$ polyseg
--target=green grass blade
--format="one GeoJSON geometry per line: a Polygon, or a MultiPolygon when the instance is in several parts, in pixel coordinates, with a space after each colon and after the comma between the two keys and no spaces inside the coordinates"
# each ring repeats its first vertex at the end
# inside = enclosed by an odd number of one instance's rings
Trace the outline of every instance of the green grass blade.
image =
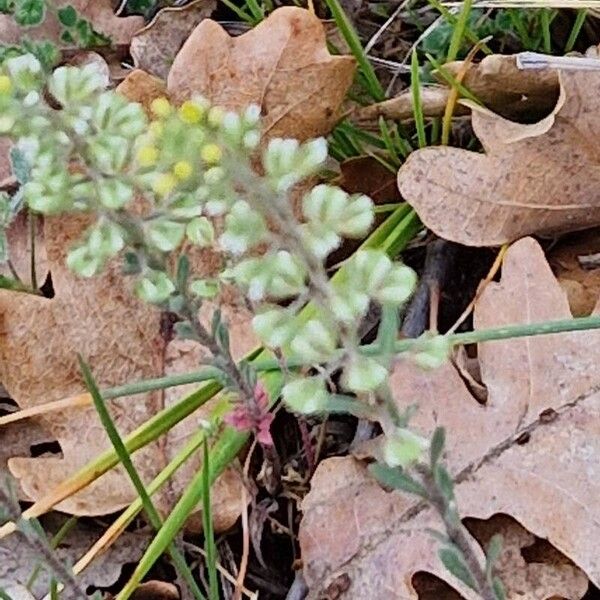
{"type": "Polygon", "coordinates": [[[482,105],[482,102],[450,73],[443,65],[430,54],[425,54],[431,64],[448,84],[458,90],[462,96],[470,100],[479,105],[482,105]]]}
{"type": "Polygon", "coordinates": [[[203,476],[202,497],[203,512],[202,510],[203,529],[205,544],[206,562],[209,578],[209,587],[208,591],[210,600],[219,600],[219,593],[217,573],[217,552],[214,534],[211,500],[210,461],[208,446],[206,440],[203,445],[203,461],[202,472],[203,476]]]}
{"type": "Polygon", "coordinates": [[[461,48],[467,27],[468,19],[472,6],[473,0],[464,0],[460,14],[454,27],[447,55],[447,62],[452,62],[456,59],[461,48]]]}
{"type": "Polygon", "coordinates": [[[541,24],[543,44],[543,51],[548,54],[552,52],[551,48],[552,45],[551,40],[550,23],[551,25],[550,11],[546,9],[542,9],[542,12],[540,16],[541,20],[541,24]]]}
{"type": "Polygon", "coordinates": [[[427,146],[427,141],[425,131],[425,125],[422,106],[421,98],[419,74],[419,65],[416,50],[413,50],[411,58],[411,88],[413,103],[413,111],[415,124],[417,132],[418,144],[421,149],[427,146]]]}
{"type": "Polygon", "coordinates": [[[385,92],[375,73],[374,69],[367,56],[357,33],[338,0],[325,0],[328,7],[331,12],[336,24],[355,58],[358,64],[360,72],[364,78],[366,89],[374,100],[379,102],[385,100],[385,92]]]}
{"type": "MultiPolygon", "coordinates": [[[[124,443],[115,425],[97,386],[90,369],[83,359],[79,356],[79,363],[85,384],[92,398],[102,424],[120,460],[128,474],[139,496],[149,521],[158,532],[163,525],[161,517],[154,505],[124,443]]],[[[168,551],[179,574],[186,582],[196,600],[206,600],[195,581],[183,555],[172,542],[168,547],[168,551]]]]}
{"type": "Polygon", "coordinates": [[[577,12],[576,18],[565,47],[564,52],[565,54],[572,51],[574,47],[583,26],[586,20],[588,12],[587,9],[579,9],[577,12]]]}

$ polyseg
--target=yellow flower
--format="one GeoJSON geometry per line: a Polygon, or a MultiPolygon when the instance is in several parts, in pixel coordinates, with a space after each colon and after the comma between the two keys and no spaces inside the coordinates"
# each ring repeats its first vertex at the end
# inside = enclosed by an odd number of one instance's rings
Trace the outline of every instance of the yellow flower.
{"type": "Polygon", "coordinates": [[[9,94],[12,89],[12,84],[11,80],[8,76],[4,75],[3,75],[1,76],[0,77],[0,94],[9,94]]]}
{"type": "Polygon", "coordinates": [[[211,126],[216,127],[220,126],[222,122],[225,113],[223,109],[217,106],[211,108],[208,114],[208,122],[211,126]]]}
{"type": "Polygon", "coordinates": [[[176,177],[181,180],[185,180],[189,178],[193,173],[193,169],[192,165],[189,161],[183,160],[176,163],[173,168],[173,172],[176,177]]]}
{"type": "Polygon", "coordinates": [[[203,117],[205,113],[204,109],[197,104],[191,101],[185,101],[181,106],[179,110],[180,116],[183,121],[189,124],[195,124],[200,122],[203,117]]]}
{"type": "Polygon", "coordinates": [[[217,144],[211,143],[203,146],[200,152],[202,160],[208,164],[215,164],[219,163],[221,159],[223,154],[221,149],[217,144]]]}
{"type": "Polygon", "coordinates": [[[177,184],[177,180],[173,174],[169,173],[163,173],[157,177],[152,186],[155,193],[161,196],[165,196],[171,193],[177,184]]]}
{"type": "Polygon", "coordinates": [[[149,130],[150,134],[156,138],[160,137],[162,134],[164,130],[164,126],[162,122],[158,121],[152,121],[149,125],[149,130]]]}
{"type": "Polygon", "coordinates": [[[157,162],[159,155],[158,149],[154,146],[150,145],[147,145],[140,148],[137,153],[137,159],[140,166],[144,167],[148,167],[153,166],[157,162]]]}
{"type": "Polygon", "coordinates": [[[169,101],[166,97],[161,97],[153,100],[151,104],[151,109],[154,114],[155,115],[160,118],[166,118],[170,114],[171,110],[171,105],[169,101]]]}

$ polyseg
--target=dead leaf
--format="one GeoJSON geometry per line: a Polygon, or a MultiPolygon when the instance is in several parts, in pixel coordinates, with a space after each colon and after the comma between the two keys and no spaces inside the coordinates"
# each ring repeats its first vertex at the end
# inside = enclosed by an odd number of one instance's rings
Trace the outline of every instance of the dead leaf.
{"type": "Polygon", "coordinates": [[[131,41],[130,52],[136,68],[142,69],[155,76],[166,79],[176,55],[185,41],[190,35],[196,26],[204,19],[209,17],[216,8],[216,0],[197,0],[182,7],[167,7],[158,12],[150,23],[135,34],[131,41]]]}
{"type": "Polygon", "coordinates": [[[549,235],[586,228],[600,224],[600,203],[597,192],[600,185],[600,168],[598,162],[600,123],[600,74],[596,72],[560,72],[561,94],[554,111],[542,121],[529,125],[512,122],[486,110],[474,110],[472,118],[473,128],[484,148],[485,154],[449,147],[430,147],[413,152],[398,172],[398,184],[403,197],[413,206],[424,223],[440,237],[470,246],[487,246],[500,245],[533,233],[549,235]]]}
{"type": "MultiPolygon", "coordinates": [[[[106,552],[101,555],[82,573],[78,576],[78,580],[84,588],[88,586],[103,588],[109,587],[119,579],[123,566],[127,564],[135,564],[141,556],[150,538],[149,533],[137,532],[124,532],[106,552]]],[[[25,544],[19,533],[0,540],[0,588],[11,586],[28,585],[30,577],[40,562],[39,552],[25,544]]],[[[67,535],[55,550],[55,556],[66,564],[75,562],[96,540],[103,533],[101,528],[87,521],[80,521],[67,535]]],[[[50,588],[51,577],[43,567],[30,591],[39,598],[47,594],[50,588]]],[[[54,514],[42,517],[42,525],[49,538],[57,532],[66,519],[54,514]]]]}
{"type": "Polygon", "coordinates": [[[402,201],[396,183],[396,179],[393,173],[372,156],[361,156],[348,159],[340,164],[340,176],[336,183],[350,194],[359,193],[368,195],[376,204],[393,203],[402,201]]]}
{"type": "Polygon", "coordinates": [[[355,61],[351,56],[331,56],[326,46],[324,28],[319,19],[307,10],[294,7],[283,7],[277,9],[256,27],[239,37],[231,38],[222,27],[214,21],[207,19],[200,23],[185,43],[175,59],[167,80],[169,94],[174,101],[181,102],[196,93],[208,97],[213,103],[231,110],[238,110],[252,103],[260,104],[263,114],[265,131],[269,136],[291,137],[303,140],[329,133],[339,118],[339,108],[353,80],[355,61]]]}
{"type": "MultiPolygon", "coordinates": [[[[163,336],[161,312],[136,300],[117,264],[111,265],[105,274],[89,280],[80,279],[69,272],[64,264],[66,252],[73,242],[80,237],[86,219],[71,217],[47,219],[45,226],[46,248],[56,296],[52,299],[0,290],[0,380],[21,408],[76,395],[83,391],[76,355],[78,351],[90,362],[99,384],[105,387],[198,367],[202,352],[191,343],[185,348],[163,336]]],[[[69,415],[54,413],[35,420],[60,443],[62,457],[11,458],[7,463],[26,495],[33,499],[39,498],[110,445],[93,408],[71,410],[69,415]]],[[[58,509],[74,514],[94,515],[113,512],[129,504],[136,495],[123,471],[117,469],[106,474],[90,487],[60,504],[58,509]]],[[[207,405],[176,427],[162,440],[135,454],[136,465],[146,482],[154,477],[199,425],[199,419],[209,416],[211,405],[207,405]]],[[[172,404],[185,394],[186,389],[174,388],[163,393],[157,392],[111,401],[109,405],[115,422],[123,434],[129,432],[167,405],[172,404]]],[[[239,513],[239,477],[231,472],[225,474],[215,488],[216,527],[230,527],[239,513]]],[[[225,315],[231,322],[232,347],[236,356],[242,356],[257,344],[250,330],[248,313],[240,308],[225,306],[225,315]]],[[[198,468],[198,457],[191,460],[163,491],[161,505],[166,509],[177,499],[191,471],[198,468]]]]}
{"type": "MultiPolygon", "coordinates": [[[[55,0],[52,7],[58,9],[69,5],[76,9],[80,16],[90,21],[95,30],[109,37],[114,45],[129,45],[132,37],[144,24],[144,18],[139,16],[118,17],[114,14],[111,0],[55,0]]],[[[0,43],[7,44],[18,44],[25,35],[30,39],[51,41],[65,48],[65,43],[60,39],[63,28],[56,15],[55,11],[48,11],[43,23],[38,26],[24,29],[18,26],[10,15],[0,15],[0,43]]]]}
{"type": "Polygon", "coordinates": [[[163,81],[140,69],[136,69],[129,74],[117,87],[117,91],[132,101],[142,104],[147,113],[150,111],[150,106],[153,100],[162,96],[166,96],[166,87],[163,81]]]}
{"type": "Polygon", "coordinates": [[[177,587],[171,583],[155,580],[151,580],[139,585],[133,593],[131,597],[132,600],[178,600],[180,597],[177,587]]]}
{"type": "Polygon", "coordinates": [[[548,252],[548,260],[561,285],[567,294],[571,310],[574,316],[586,316],[590,314],[600,297],[600,232],[597,228],[562,240],[548,252]]]}
{"type": "MultiPolygon", "coordinates": [[[[598,513],[600,433],[600,376],[597,366],[600,356],[600,332],[590,331],[482,343],[477,347],[482,379],[488,390],[488,400],[483,406],[471,394],[450,362],[436,371],[422,372],[407,360],[398,364],[389,383],[400,411],[415,403],[420,408],[410,424],[427,436],[438,426],[445,426],[448,440],[446,457],[449,469],[457,479],[456,494],[462,517],[485,519],[499,513],[510,515],[536,536],[546,540],[582,570],[596,586],[600,583],[600,560],[596,551],[600,521],[598,513]]],[[[322,461],[313,478],[311,491],[304,500],[300,538],[305,574],[313,599],[343,573],[351,583],[344,599],[390,597],[406,600],[417,597],[411,581],[415,573],[425,571],[448,583],[469,600],[478,598],[444,569],[437,557],[438,542],[424,530],[442,527],[436,515],[407,494],[384,491],[368,474],[364,465],[348,457],[322,461]]],[[[552,273],[537,242],[528,237],[514,244],[506,254],[501,282],[488,284],[475,308],[475,328],[571,318],[566,296],[552,273]]],[[[569,586],[569,598],[581,598],[580,575],[569,586]]],[[[557,589],[545,589],[543,598],[555,595],[557,589]]],[[[527,589],[520,598],[534,598],[527,589]]]]}
{"type": "MultiPolygon", "coordinates": [[[[531,121],[545,116],[555,107],[559,94],[559,84],[557,71],[552,69],[523,70],[518,68],[515,55],[494,54],[487,56],[479,63],[469,62],[462,84],[484,105],[506,118],[531,121]]],[[[412,92],[409,88],[394,98],[355,110],[353,117],[359,121],[368,121],[375,120],[382,116],[389,119],[398,120],[412,119],[414,115],[412,92]]],[[[421,87],[421,100],[423,112],[426,117],[434,117],[443,116],[450,90],[446,81],[438,72],[433,73],[441,84],[421,87]]],[[[454,61],[443,66],[444,70],[451,76],[455,77],[464,67],[464,61],[454,61]]],[[[468,114],[467,106],[459,104],[455,110],[455,115],[468,114]]]]}

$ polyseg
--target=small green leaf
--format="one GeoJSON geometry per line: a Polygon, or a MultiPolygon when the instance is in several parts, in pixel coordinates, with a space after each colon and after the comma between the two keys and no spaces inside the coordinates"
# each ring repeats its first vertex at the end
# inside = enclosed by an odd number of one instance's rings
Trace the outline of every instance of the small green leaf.
{"type": "Polygon", "coordinates": [[[57,11],[59,21],[63,25],[67,27],[73,27],[77,22],[77,12],[73,6],[67,5],[57,11]]]}
{"type": "Polygon", "coordinates": [[[12,13],[14,9],[14,0],[0,0],[0,13],[12,13]]]}
{"type": "Polygon", "coordinates": [[[458,550],[452,547],[439,549],[439,556],[441,561],[449,572],[463,583],[472,589],[477,592],[477,585],[472,575],[458,550]]]}
{"type": "Polygon", "coordinates": [[[29,27],[39,25],[44,19],[46,11],[46,5],[45,0],[17,0],[15,4],[14,15],[15,22],[19,25],[25,27],[29,27]]]}
{"type": "Polygon", "coordinates": [[[399,490],[425,498],[427,497],[427,492],[423,486],[406,474],[399,468],[394,468],[378,463],[376,463],[369,466],[370,473],[384,486],[392,489],[399,490]]]}
{"type": "Polygon", "coordinates": [[[65,30],[61,34],[61,41],[67,44],[71,44],[75,46],[76,42],[73,36],[70,32],[65,30]]]}
{"type": "Polygon", "coordinates": [[[437,486],[448,503],[454,498],[454,484],[452,478],[444,466],[436,464],[433,469],[434,478],[437,486]]]}
{"type": "Polygon", "coordinates": [[[189,258],[185,255],[180,255],[177,265],[177,269],[176,282],[178,290],[183,291],[186,289],[190,270],[190,263],[189,258]]]}
{"type": "Polygon", "coordinates": [[[430,462],[432,469],[437,464],[444,450],[445,444],[445,430],[442,426],[435,429],[432,437],[430,445],[430,462]]]}
{"type": "Polygon", "coordinates": [[[502,535],[496,533],[491,539],[488,545],[486,555],[486,571],[487,575],[491,578],[492,572],[493,567],[499,557],[502,550],[503,540],[502,535]]]}
{"type": "Polygon", "coordinates": [[[506,595],[504,587],[502,581],[498,577],[494,577],[492,581],[492,586],[497,600],[506,600],[506,595]]]}
{"type": "Polygon", "coordinates": [[[5,263],[8,259],[8,245],[5,231],[2,229],[0,229],[0,264],[5,263]]]}
{"type": "Polygon", "coordinates": [[[24,185],[30,178],[31,167],[23,152],[16,147],[12,147],[10,151],[10,159],[12,171],[20,185],[24,185]]]}

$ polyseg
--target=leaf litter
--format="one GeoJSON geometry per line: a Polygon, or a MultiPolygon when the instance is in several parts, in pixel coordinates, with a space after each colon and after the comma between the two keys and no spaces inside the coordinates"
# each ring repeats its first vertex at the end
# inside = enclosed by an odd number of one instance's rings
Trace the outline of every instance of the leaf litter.
{"type": "MultiPolygon", "coordinates": [[[[600,563],[595,549],[600,531],[595,499],[598,495],[598,463],[600,423],[600,380],[596,366],[600,349],[600,334],[587,332],[479,343],[478,356],[482,379],[488,390],[488,401],[482,405],[474,398],[451,363],[431,372],[419,371],[408,360],[398,364],[389,383],[400,411],[415,403],[419,408],[410,425],[427,436],[436,426],[444,426],[448,431],[447,463],[458,481],[456,494],[462,517],[485,519],[499,513],[510,515],[532,534],[547,540],[575,564],[595,584],[600,583],[600,563]]],[[[349,598],[384,597],[395,589],[395,598],[418,598],[410,580],[415,573],[425,571],[448,583],[468,600],[478,597],[446,571],[437,558],[438,541],[427,532],[428,528],[440,529],[438,518],[429,508],[400,492],[385,492],[366,471],[365,465],[350,457],[323,460],[314,475],[310,493],[304,498],[300,536],[305,576],[311,588],[310,598],[315,598],[342,574],[350,581],[349,598]]],[[[475,308],[475,328],[571,318],[567,297],[552,273],[539,244],[529,237],[515,243],[506,254],[501,282],[488,285],[475,308]]],[[[573,590],[581,588],[579,574],[569,597],[580,598],[573,590]]],[[[556,589],[545,589],[546,597],[554,595],[556,589]]],[[[527,589],[524,598],[536,597],[527,589]]]]}

